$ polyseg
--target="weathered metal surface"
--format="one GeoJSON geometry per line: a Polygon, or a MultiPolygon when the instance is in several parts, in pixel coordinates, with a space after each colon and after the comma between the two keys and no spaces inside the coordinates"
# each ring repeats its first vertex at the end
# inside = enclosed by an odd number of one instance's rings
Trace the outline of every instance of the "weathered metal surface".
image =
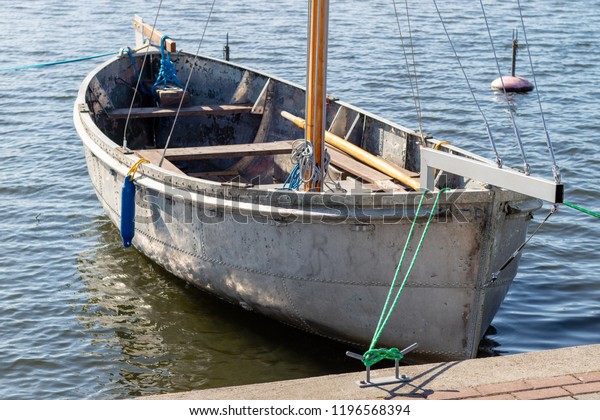
{"type": "MultiPolygon", "coordinates": [[[[372,193],[358,186],[355,191],[320,193],[283,191],[255,184],[253,188],[237,188],[179,174],[148,164],[140,167],[138,184],[135,247],[169,271],[200,288],[240,306],[316,334],[360,346],[369,344],[413,218],[419,217],[415,235],[420,235],[429,210],[415,216],[420,192],[372,193]]],[[[481,338],[505,296],[517,270],[518,259],[493,282],[490,276],[523,241],[531,212],[540,205],[523,195],[479,186],[475,189],[454,190],[444,194],[416,265],[397,308],[381,338],[380,345],[401,347],[418,341],[420,357],[435,359],[461,359],[474,357],[481,338]]],[[[305,94],[299,87],[219,61],[202,58],[192,78],[192,101],[223,103],[227,98],[260,103],[262,114],[245,120],[221,116],[210,122],[202,117],[180,129],[180,137],[175,136],[173,147],[261,142],[301,138],[303,132],[277,115],[282,109],[302,116],[305,94]]],[[[129,97],[114,84],[117,71],[130,71],[126,60],[115,60],[92,73],[81,87],[74,113],[75,124],[84,145],[89,174],[102,206],[115,224],[119,221],[120,188],[127,170],[138,158],[119,151],[120,130],[110,123],[95,97],[108,97],[113,107],[122,107],[129,97]],[[78,112],[82,103],[89,103],[91,114],[78,112]]],[[[328,104],[328,123],[338,134],[347,129],[351,140],[368,148],[373,153],[393,153],[399,166],[416,161],[416,136],[412,131],[379,119],[359,109],[337,101],[328,104]],[[362,132],[355,126],[361,120],[362,132]]],[[[224,160],[210,170],[231,170],[261,183],[270,177],[286,176],[290,168],[269,156],[224,160]]],[[[146,128],[140,127],[137,145],[146,141],[146,128]]],[[[162,133],[158,127],[156,146],[151,142],[144,147],[160,147],[162,133]]],[[[191,65],[192,59],[184,54],[179,61],[191,65]]],[[[433,202],[433,194],[425,202],[430,207],[433,202]]],[[[194,170],[203,172],[201,163],[194,170]]]]}

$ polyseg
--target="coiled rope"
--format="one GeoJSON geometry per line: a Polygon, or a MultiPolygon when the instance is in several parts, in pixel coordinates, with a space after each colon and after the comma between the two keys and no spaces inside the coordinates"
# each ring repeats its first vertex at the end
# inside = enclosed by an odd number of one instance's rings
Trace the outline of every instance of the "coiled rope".
{"type": "Polygon", "coordinates": [[[161,38],[160,45],[161,58],[160,63],[160,69],[156,80],[151,90],[154,96],[157,97],[156,90],[161,86],[166,89],[169,85],[174,85],[184,90],[184,87],[178,79],[174,63],[171,60],[171,53],[165,50],[165,41],[171,37],[165,35],[161,38]]]}
{"type": "Polygon", "coordinates": [[[441,195],[450,188],[444,188],[438,192],[432,207],[422,234],[410,264],[395,296],[392,301],[393,292],[396,286],[401,269],[409,247],[417,222],[417,217],[421,209],[423,203],[429,191],[425,188],[422,194],[400,259],[382,311],[369,349],[364,353],[362,362],[366,366],[370,366],[384,359],[399,360],[403,358],[402,353],[396,348],[385,349],[383,348],[375,349],[376,345],[396,306],[422,247],[423,243],[441,196],[441,195]]]}
{"type": "Polygon", "coordinates": [[[324,168],[321,170],[316,164],[312,142],[303,141],[292,149],[291,160],[295,165],[285,181],[282,190],[297,190],[302,186],[308,184],[312,181],[318,179],[325,179],[326,175],[321,178],[322,174],[327,175],[329,163],[331,159],[329,153],[325,149],[324,162],[324,168]]]}

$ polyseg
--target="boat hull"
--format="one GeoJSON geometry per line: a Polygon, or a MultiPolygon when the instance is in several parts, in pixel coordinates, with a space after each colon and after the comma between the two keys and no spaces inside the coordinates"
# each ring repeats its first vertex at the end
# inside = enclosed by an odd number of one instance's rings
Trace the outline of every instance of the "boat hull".
{"type": "MultiPolygon", "coordinates": [[[[405,210],[406,217],[364,220],[314,220],[310,223],[262,210],[252,213],[234,201],[219,202],[213,198],[187,192],[168,185],[141,185],[137,194],[136,234],[133,243],[138,250],[173,274],[204,290],[246,309],[258,312],[300,329],[361,348],[369,345],[414,216],[414,204],[405,210]]],[[[465,193],[454,206],[460,206],[461,220],[449,214],[434,220],[396,310],[380,339],[380,345],[400,347],[417,342],[420,347],[414,354],[420,359],[453,360],[476,357],[478,343],[503,300],[516,271],[517,260],[492,283],[492,267],[500,267],[509,255],[523,241],[531,210],[510,213],[499,211],[500,204],[507,205],[492,193],[465,193]],[[476,202],[470,196],[476,194],[481,195],[476,202]]],[[[124,180],[121,174],[126,168],[86,149],[87,164],[97,195],[107,214],[117,227],[120,220],[120,188],[124,180]]],[[[421,236],[425,218],[417,226],[415,237],[421,236]]]]}
{"type": "MultiPolygon", "coordinates": [[[[378,194],[359,190],[325,194],[236,187],[175,174],[153,165],[144,165],[137,180],[135,237],[132,244],[141,252],[173,274],[208,292],[232,303],[317,335],[345,342],[354,347],[366,349],[370,343],[413,220],[417,218],[415,240],[421,235],[434,198],[431,193],[423,212],[415,214],[421,192],[378,194]]],[[[516,273],[519,259],[515,259],[494,281],[492,275],[524,240],[531,215],[540,205],[539,201],[508,191],[481,188],[456,190],[444,194],[397,307],[379,341],[379,346],[403,348],[417,341],[419,348],[411,356],[419,360],[457,360],[476,357],[479,342],[501,304],[516,273]]],[[[81,107],[94,72],[82,86],[74,114],[75,125],[82,139],[89,173],[100,202],[110,219],[118,226],[120,221],[120,195],[125,175],[136,157],[126,153],[96,125],[88,109],[81,107]]],[[[413,240],[400,276],[401,281],[418,242],[413,240]]]]}

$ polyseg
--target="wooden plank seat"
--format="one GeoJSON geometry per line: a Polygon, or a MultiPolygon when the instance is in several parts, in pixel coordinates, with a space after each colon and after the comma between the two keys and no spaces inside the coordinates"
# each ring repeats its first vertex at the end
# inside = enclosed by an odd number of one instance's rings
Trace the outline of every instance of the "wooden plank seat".
{"type": "MultiPolygon", "coordinates": [[[[137,150],[133,153],[139,157],[144,158],[148,160],[153,164],[157,166],[159,165],[162,155],[162,150],[156,149],[148,149],[144,150],[137,150]]],[[[166,170],[173,172],[180,175],[184,175],[186,174],[182,171],[172,163],[166,159],[164,159],[161,167],[166,170]]]]}
{"type": "MultiPolygon", "coordinates": [[[[202,105],[182,107],[178,115],[182,117],[190,116],[213,115],[224,115],[231,114],[250,113],[253,108],[253,104],[230,104],[226,105],[202,105]]],[[[174,117],[177,113],[177,108],[149,107],[142,107],[138,108],[132,108],[130,113],[129,108],[121,108],[107,111],[108,116],[115,119],[125,119],[129,114],[131,119],[135,118],[174,117]]]]}
{"type": "MultiPolygon", "coordinates": [[[[162,167],[167,170],[171,170],[179,174],[184,174],[171,161],[229,158],[252,156],[264,156],[280,154],[291,154],[295,141],[276,141],[272,142],[239,144],[174,148],[167,149],[162,167]]],[[[357,160],[335,148],[327,147],[331,158],[331,164],[371,184],[370,188],[385,190],[404,190],[404,187],[394,182],[391,177],[357,160]]],[[[152,163],[158,165],[163,149],[145,149],[134,152],[139,156],[147,158],[152,163]]],[[[200,174],[189,174],[193,176],[198,175],[208,176],[207,172],[200,174]]],[[[225,175],[220,173],[217,175],[225,175]]]]}
{"type": "Polygon", "coordinates": [[[190,176],[200,178],[216,179],[220,181],[226,180],[230,180],[240,176],[239,171],[235,170],[226,170],[222,171],[215,171],[195,172],[191,172],[187,174],[190,176]]]}
{"type": "MultiPolygon", "coordinates": [[[[273,142],[238,144],[225,145],[174,148],[168,148],[164,157],[172,161],[183,160],[193,160],[208,159],[241,157],[250,156],[263,156],[279,154],[290,154],[292,150],[293,141],[277,141],[273,142]]],[[[147,149],[142,152],[158,152],[162,154],[162,149],[147,149]]]]}
{"type": "Polygon", "coordinates": [[[341,169],[358,177],[359,178],[372,184],[374,189],[389,190],[405,190],[405,188],[398,184],[394,183],[391,177],[367,165],[362,163],[350,156],[337,149],[330,147],[327,148],[331,158],[331,164],[341,169]]]}

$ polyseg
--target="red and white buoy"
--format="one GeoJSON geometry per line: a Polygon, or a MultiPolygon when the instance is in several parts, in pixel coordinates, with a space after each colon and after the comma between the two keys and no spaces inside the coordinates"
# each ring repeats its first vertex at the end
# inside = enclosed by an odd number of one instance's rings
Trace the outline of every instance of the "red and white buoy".
{"type": "Polygon", "coordinates": [[[533,84],[523,77],[515,76],[516,60],[518,45],[518,39],[517,41],[516,31],[513,32],[512,53],[512,61],[511,76],[503,76],[496,79],[491,83],[491,89],[509,92],[521,93],[531,91],[535,88],[533,84]]]}
{"type": "Polygon", "coordinates": [[[520,93],[532,91],[534,88],[533,84],[526,79],[522,77],[514,76],[503,76],[503,77],[495,79],[491,84],[492,89],[509,92],[513,92],[520,93]]]}

